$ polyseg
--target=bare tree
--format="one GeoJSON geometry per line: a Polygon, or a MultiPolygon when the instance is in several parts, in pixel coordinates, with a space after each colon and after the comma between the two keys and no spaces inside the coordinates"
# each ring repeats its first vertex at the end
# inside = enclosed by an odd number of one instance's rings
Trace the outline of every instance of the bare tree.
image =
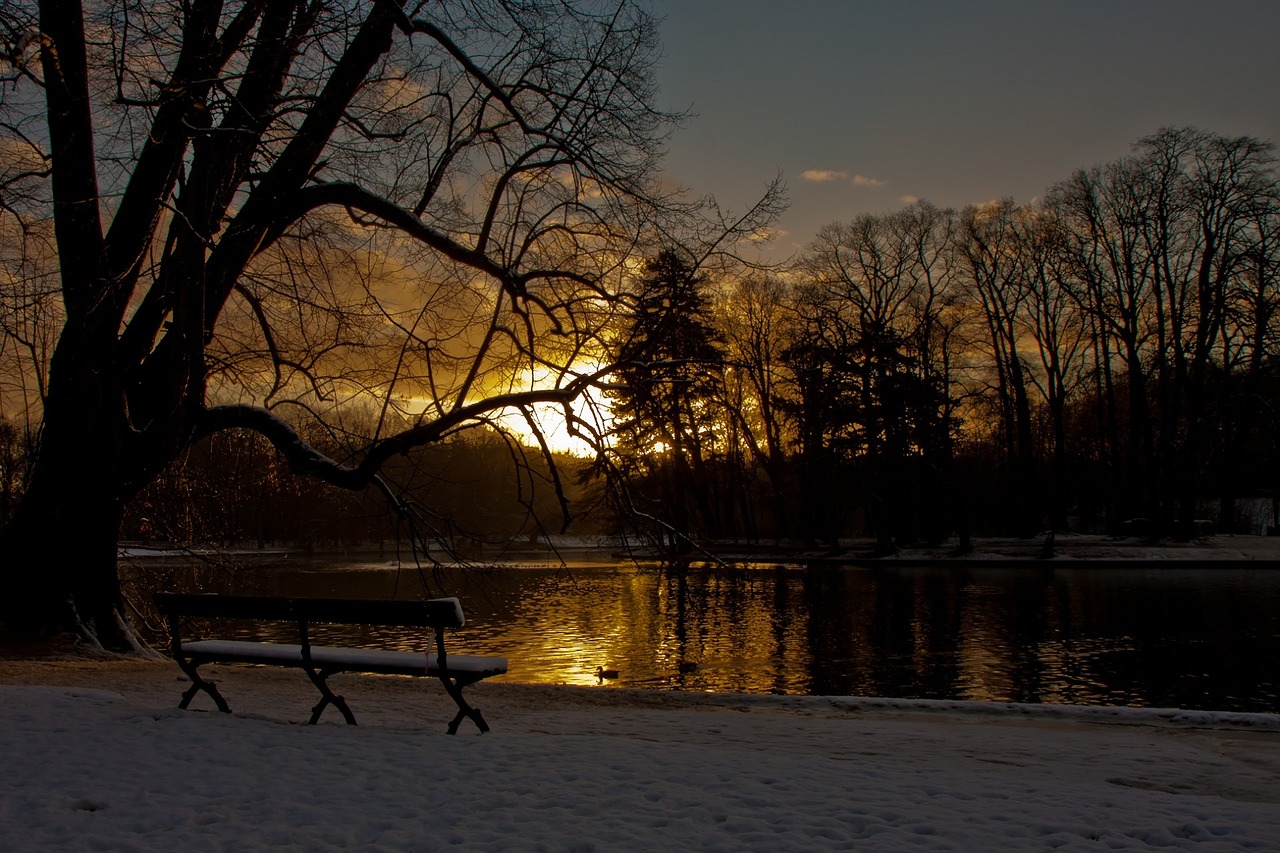
{"type": "MultiPolygon", "coordinates": [[[[950,316],[957,293],[952,238],[955,216],[921,201],[890,215],[866,215],[824,227],[800,261],[800,272],[807,284],[797,290],[797,309],[803,321],[792,366],[808,404],[827,397],[834,430],[827,440],[860,460],[865,488],[881,547],[891,549],[895,538],[916,538],[916,512],[927,507],[937,521],[951,434],[950,339],[955,317],[950,316]]],[[[940,538],[941,526],[933,522],[930,538],[940,538]]]]}
{"type": "Polygon", "coordinates": [[[30,152],[32,167],[4,176],[6,220],[53,225],[62,315],[42,400],[42,448],[32,481],[0,545],[6,555],[6,618],[42,627],[68,627],[113,648],[131,643],[115,566],[121,509],[193,440],[221,429],[248,428],[264,434],[297,470],[349,490],[380,486],[396,506],[407,506],[378,473],[386,460],[505,410],[567,403],[593,381],[606,326],[634,255],[690,225],[694,208],[657,190],[655,168],[673,118],[653,108],[654,21],[632,2],[475,0],[452,2],[277,0],[5,3],[0,144],[30,152]],[[345,461],[327,457],[299,436],[299,423],[331,423],[339,406],[363,398],[385,413],[345,461]],[[56,571],[41,553],[53,541],[60,545],[56,571]]]}
{"type": "Polygon", "coordinates": [[[1114,511],[1123,519],[1139,516],[1160,519],[1164,505],[1148,482],[1155,467],[1150,408],[1147,395],[1148,369],[1145,350],[1153,336],[1151,321],[1155,284],[1150,258],[1141,238],[1140,226],[1147,201],[1135,163],[1124,160],[1077,172],[1050,190],[1050,198],[1065,220],[1065,234],[1078,288],[1076,298],[1090,319],[1100,417],[1108,451],[1108,467],[1117,474],[1119,485],[1114,511]]]}
{"type": "Polygon", "coordinates": [[[790,468],[787,451],[789,438],[783,402],[785,375],[783,354],[793,316],[787,310],[789,295],[785,280],[774,274],[754,274],[737,279],[724,299],[720,312],[730,362],[723,373],[724,382],[723,395],[727,430],[733,447],[746,447],[741,464],[764,471],[769,486],[768,503],[772,516],[774,535],[785,535],[788,531],[787,493],[790,487],[790,468]]]}
{"type": "Polygon", "coordinates": [[[1021,208],[1012,221],[1025,292],[1024,315],[1019,320],[1038,355],[1038,367],[1027,374],[1029,381],[1038,392],[1048,414],[1051,456],[1048,511],[1051,531],[1067,531],[1067,504],[1066,485],[1069,475],[1067,405],[1088,382],[1084,364],[1088,339],[1086,317],[1075,298],[1078,288],[1068,247],[1070,242],[1059,214],[1051,205],[1032,205],[1021,208]]]}
{"type": "Polygon", "coordinates": [[[1173,354],[1171,389],[1161,397],[1170,411],[1162,413],[1162,443],[1171,443],[1164,435],[1174,436],[1163,470],[1171,474],[1167,487],[1178,500],[1179,535],[1190,536],[1198,511],[1209,439],[1204,413],[1209,404],[1211,377],[1227,365],[1216,358],[1225,334],[1229,305],[1236,280],[1253,267],[1257,216],[1273,186],[1271,144],[1249,137],[1229,138],[1191,128],[1164,129],[1137,143],[1138,158],[1155,177],[1149,192],[1154,201],[1149,233],[1157,274],[1170,298],[1166,338],[1173,354]]]}
{"type": "Polygon", "coordinates": [[[1012,200],[1006,199],[983,206],[966,208],[960,215],[960,249],[967,265],[967,280],[985,321],[990,354],[996,381],[995,389],[1000,405],[1005,454],[1013,481],[1012,500],[1009,508],[1015,531],[1020,535],[1032,535],[1037,529],[1036,500],[1036,461],[1033,441],[1028,366],[1022,350],[1030,289],[1023,274],[1015,223],[1019,209],[1012,200]]]}
{"type": "Polygon", "coordinates": [[[1118,447],[1121,421],[1125,421],[1128,496],[1120,505],[1154,518],[1159,532],[1172,532],[1176,513],[1179,531],[1190,533],[1211,451],[1206,413],[1216,375],[1229,365],[1230,318],[1243,316],[1233,306],[1240,279],[1259,273],[1260,214],[1274,190],[1272,145],[1248,137],[1230,138],[1190,128],[1166,128],[1137,142],[1133,156],[1073,176],[1050,191],[1065,222],[1079,282],[1079,299],[1097,329],[1094,350],[1109,393],[1113,387],[1113,352],[1126,393],[1125,418],[1110,416],[1113,447],[1118,447]]]}

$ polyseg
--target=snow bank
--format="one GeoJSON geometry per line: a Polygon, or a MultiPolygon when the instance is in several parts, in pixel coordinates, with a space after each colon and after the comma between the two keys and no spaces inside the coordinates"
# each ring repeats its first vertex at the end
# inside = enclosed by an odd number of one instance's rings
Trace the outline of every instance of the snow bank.
{"type": "MultiPolygon", "coordinates": [[[[819,850],[900,851],[1069,850],[1275,850],[1280,833],[1280,721],[1272,715],[1216,715],[1087,708],[1028,706],[807,697],[703,697],[662,694],[640,708],[615,692],[482,684],[471,693],[495,729],[485,736],[446,736],[439,688],[400,679],[352,678],[342,685],[362,726],[304,726],[307,686],[240,670],[222,682],[233,707],[252,708],[255,716],[177,711],[157,695],[75,687],[0,685],[0,750],[7,772],[0,784],[0,849],[7,850],[426,850],[819,850]],[[1095,725],[1102,718],[1133,725],[1095,725]]],[[[167,676],[174,704],[180,686],[167,676]]]]}

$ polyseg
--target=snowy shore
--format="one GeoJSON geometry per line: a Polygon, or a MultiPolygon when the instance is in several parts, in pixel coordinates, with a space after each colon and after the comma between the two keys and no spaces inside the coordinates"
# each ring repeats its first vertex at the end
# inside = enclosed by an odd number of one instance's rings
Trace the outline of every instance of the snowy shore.
{"type": "Polygon", "coordinates": [[[451,706],[438,684],[348,675],[333,679],[361,723],[344,727],[337,715],[314,728],[301,725],[316,697],[299,672],[226,667],[216,673],[236,714],[175,709],[183,685],[172,662],[109,659],[21,660],[0,660],[0,753],[7,771],[0,785],[0,850],[576,850],[857,850],[862,851],[1165,850],[1280,850],[1280,715],[809,697],[755,697],[486,683],[471,690],[494,730],[489,734],[443,734],[451,706]]]}

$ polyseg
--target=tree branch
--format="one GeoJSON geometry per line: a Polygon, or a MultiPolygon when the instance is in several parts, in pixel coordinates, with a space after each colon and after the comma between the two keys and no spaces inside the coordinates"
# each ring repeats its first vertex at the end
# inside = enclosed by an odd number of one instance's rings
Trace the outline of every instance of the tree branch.
{"type": "Polygon", "coordinates": [[[324,454],[305,441],[289,423],[267,408],[244,404],[234,404],[210,407],[204,410],[194,433],[195,440],[223,430],[238,428],[250,429],[266,437],[285,458],[292,470],[347,490],[360,490],[372,484],[384,464],[393,457],[439,440],[456,428],[468,422],[477,420],[489,413],[508,408],[521,409],[540,404],[569,404],[607,373],[608,369],[577,377],[564,386],[557,388],[499,394],[452,410],[437,419],[372,443],[359,463],[346,466],[324,454]]]}
{"type": "Polygon", "coordinates": [[[494,261],[485,253],[468,247],[424,223],[410,212],[354,183],[336,182],[307,186],[296,191],[281,204],[271,230],[263,240],[260,250],[278,239],[290,225],[310,211],[327,206],[337,206],[360,211],[378,218],[454,261],[488,275],[516,293],[524,293],[524,278],[494,261]]]}

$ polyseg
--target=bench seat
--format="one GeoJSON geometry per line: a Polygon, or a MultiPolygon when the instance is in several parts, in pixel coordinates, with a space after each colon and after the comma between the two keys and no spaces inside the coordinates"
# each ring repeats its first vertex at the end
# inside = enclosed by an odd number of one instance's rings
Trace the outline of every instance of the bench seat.
{"type": "MultiPolygon", "coordinates": [[[[354,671],[382,674],[439,676],[444,671],[438,665],[438,654],[395,650],[310,646],[310,656],[313,663],[331,672],[354,671]]],[[[305,662],[301,645],[231,640],[201,640],[184,642],[181,649],[192,658],[207,662],[252,663],[303,666],[305,662]]],[[[506,674],[508,666],[507,659],[502,657],[450,654],[446,658],[448,673],[484,677],[506,674]]]]}

